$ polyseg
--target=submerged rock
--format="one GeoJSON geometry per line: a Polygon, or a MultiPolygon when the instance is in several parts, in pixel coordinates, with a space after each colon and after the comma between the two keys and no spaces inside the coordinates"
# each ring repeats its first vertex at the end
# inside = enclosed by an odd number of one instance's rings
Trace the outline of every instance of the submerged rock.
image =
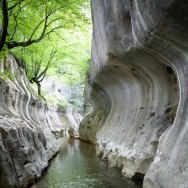
{"type": "Polygon", "coordinates": [[[90,75],[87,77],[86,89],[87,98],[93,106],[93,112],[85,118],[82,122],[79,130],[80,138],[84,140],[96,143],[98,155],[103,159],[107,159],[112,166],[116,166],[122,169],[122,173],[126,176],[134,178],[143,178],[145,173],[144,183],[144,187],[148,188],[161,187],[169,188],[176,187],[187,187],[188,182],[187,175],[188,171],[186,167],[188,164],[187,153],[188,155],[187,118],[187,107],[188,101],[187,97],[188,73],[187,52],[188,32],[188,2],[185,0],[146,0],[133,1],[131,0],[106,0],[100,1],[92,0],[93,25],[92,60],[90,75]]]}

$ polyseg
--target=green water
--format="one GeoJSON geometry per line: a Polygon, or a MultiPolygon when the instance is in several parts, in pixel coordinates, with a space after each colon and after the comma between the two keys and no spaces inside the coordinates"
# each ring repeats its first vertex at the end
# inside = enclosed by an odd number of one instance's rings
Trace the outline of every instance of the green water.
{"type": "Polygon", "coordinates": [[[61,149],[58,155],[52,161],[47,171],[44,175],[39,182],[32,186],[32,188],[141,188],[141,185],[137,185],[131,180],[127,178],[122,176],[119,170],[115,168],[109,167],[107,163],[102,161],[97,157],[95,155],[95,146],[76,140],[65,138],[62,141],[61,149]]]}

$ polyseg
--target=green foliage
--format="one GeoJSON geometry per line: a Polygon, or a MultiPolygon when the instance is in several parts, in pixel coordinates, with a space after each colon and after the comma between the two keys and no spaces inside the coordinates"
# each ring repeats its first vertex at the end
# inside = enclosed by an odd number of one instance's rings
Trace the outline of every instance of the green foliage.
{"type": "Polygon", "coordinates": [[[15,81],[15,77],[14,73],[13,73],[9,70],[8,69],[2,72],[0,70],[0,76],[5,80],[9,79],[13,81],[14,79],[15,81]]]}
{"type": "MultiPolygon", "coordinates": [[[[82,87],[85,80],[86,71],[89,69],[90,54],[91,28],[90,4],[89,0],[52,0],[48,1],[44,0],[7,0],[9,11],[8,10],[9,17],[8,34],[6,38],[6,44],[0,54],[0,61],[7,57],[8,48],[19,58],[23,60],[26,64],[26,73],[30,81],[36,74],[36,69],[39,70],[38,75],[40,75],[48,66],[48,69],[44,76],[53,76],[55,75],[58,80],[62,80],[75,88],[79,88],[83,91],[82,87]],[[23,44],[29,41],[37,41],[32,43],[32,45],[27,45],[27,47],[23,45],[17,45],[16,48],[11,49],[15,43],[21,43],[23,44]],[[54,50],[54,56],[51,55],[54,50]]],[[[78,92],[73,94],[70,98],[62,99],[58,99],[50,93],[42,93],[45,97],[46,101],[58,106],[63,110],[70,106],[74,106],[79,110],[83,103],[80,99],[81,94],[78,92]]],[[[14,74],[7,70],[4,72],[0,72],[0,75],[5,79],[15,79],[14,74]]]]}
{"type": "MultiPolygon", "coordinates": [[[[13,51],[16,55],[27,63],[27,75],[30,80],[34,74],[33,66],[33,62],[37,63],[40,67],[40,71],[43,71],[50,60],[50,66],[47,72],[47,76],[58,75],[59,79],[63,78],[65,82],[74,85],[78,82],[84,82],[85,78],[85,73],[89,66],[88,60],[90,59],[91,24],[90,19],[90,6],[88,0],[68,0],[64,1],[60,0],[53,0],[49,1],[39,0],[38,1],[32,0],[24,0],[20,6],[16,6],[11,12],[9,28],[9,36],[7,40],[26,41],[30,38],[33,32],[32,39],[39,38],[44,27],[44,23],[38,25],[43,18],[45,17],[46,13],[50,13],[51,11],[59,9],[59,10],[49,17],[48,23],[51,23],[46,31],[49,32],[55,27],[61,27],[52,33],[39,43],[32,44],[31,46],[14,48],[13,51]],[[51,58],[50,53],[55,48],[57,52],[55,57],[51,58]],[[33,33],[34,29],[37,30],[33,33]]],[[[18,1],[12,0],[9,3],[9,7],[13,6],[18,1]]]]}
{"type": "Polygon", "coordinates": [[[56,97],[50,94],[43,91],[42,90],[42,95],[45,96],[45,100],[49,103],[60,108],[62,111],[67,111],[65,110],[69,107],[68,106],[72,105],[65,99],[61,99],[61,100],[56,98],[56,97]]]}
{"type": "Polygon", "coordinates": [[[64,100],[59,100],[57,102],[57,106],[63,111],[67,111],[65,110],[69,107],[67,106],[70,106],[70,103],[68,101],[64,100]]]}
{"type": "MultiPolygon", "coordinates": [[[[13,81],[15,78],[14,72],[13,74],[9,69],[7,69],[3,71],[0,71],[0,76],[5,80],[9,79],[13,81]]],[[[5,44],[3,48],[1,52],[0,50],[0,63],[5,60],[8,56],[9,51],[6,45],[5,44]]]]}
{"type": "Polygon", "coordinates": [[[4,60],[6,57],[7,59],[8,53],[8,49],[6,45],[5,44],[3,48],[1,52],[0,50],[0,62],[4,60]]]}
{"type": "MultiPolygon", "coordinates": [[[[45,22],[40,23],[46,16],[50,14],[48,21],[48,27],[46,33],[50,32],[53,29],[57,27],[68,29],[71,29],[77,27],[82,28],[85,23],[86,25],[89,21],[85,14],[83,10],[88,9],[89,2],[85,0],[84,1],[76,0],[68,0],[64,1],[56,0],[52,0],[48,1],[44,0],[24,0],[20,5],[15,7],[11,12],[10,10],[9,29],[8,31],[10,36],[9,40],[13,40],[20,41],[39,38],[44,28],[45,22]]],[[[8,4],[10,8],[18,1],[16,0],[11,0],[8,4]]],[[[62,32],[58,30],[55,30],[55,33],[58,32],[62,32]]]]}
{"type": "Polygon", "coordinates": [[[56,45],[58,46],[58,55],[56,60],[54,64],[53,65],[53,69],[49,70],[47,75],[51,76],[51,75],[55,74],[59,76],[61,78],[68,84],[75,85],[80,82],[84,82],[85,80],[86,71],[87,71],[89,67],[90,51],[90,42],[91,40],[90,35],[91,37],[90,32],[84,32],[80,30],[74,31],[76,30],[71,30],[67,31],[64,31],[63,35],[66,41],[64,43],[56,41],[56,45]]]}

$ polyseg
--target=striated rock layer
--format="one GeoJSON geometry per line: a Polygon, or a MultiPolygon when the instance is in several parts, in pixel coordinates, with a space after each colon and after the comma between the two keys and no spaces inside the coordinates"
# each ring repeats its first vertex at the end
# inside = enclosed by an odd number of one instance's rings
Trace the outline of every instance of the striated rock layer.
{"type": "Polygon", "coordinates": [[[78,131],[80,122],[81,122],[88,112],[89,109],[85,107],[85,109],[83,108],[84,104],[83,92],[84,90],[84,84],[78,84],[77,86],[73,86],[69,84],[66,83],[62,78],[60,79],[57,77],[53,75],[53,76],[45,78],[44,79],[41,84],[44,93],[49,93],[52,98],[55,98],[55,102],[63,112],[66,125],[69,136],[73,138],[79,138],[79,136],[78,131]]]}
{"type": "Polygon", "coordinates": [[[184,0],[93,0],[92,3],[93,32],[92,53],[92,62],[90,74],[87,80],[86,87],[86,93],[88,100],[93,104],[94,111],[83,120],[80,126],[80,138],[84,140],[96,143],[98,155],[108,160],[111,165],[121,168],[123,175],[134,178],[144,178],[144,187],[149,188],[159,188],[163,187],[168,188],[187,187],[188,183],[188,160],[187,156],[188,152],[188,128],[187,111],[188,97],[187,93],[188,77],[187,42],[188,42],[188,1],[184,0]]]}
{"type": "Polygon", "coordinates": [[[12,80],[1,76],[0,79],[0,187],[6,188],[19,187],[27,187],[33,183],[35,179],[40,177],[44,168],[48,166],[48,162],[59,149],[59,147],[53,132],[65,131],[66,129],[63,119],[55,107],[47,106],[33,91],[26,77],[23,69],[19,67],[15,59],[10,55],[5,61],[0,63],[0,71],[3,72],[10,71],[14,74],[14,78],[12,80]]]}

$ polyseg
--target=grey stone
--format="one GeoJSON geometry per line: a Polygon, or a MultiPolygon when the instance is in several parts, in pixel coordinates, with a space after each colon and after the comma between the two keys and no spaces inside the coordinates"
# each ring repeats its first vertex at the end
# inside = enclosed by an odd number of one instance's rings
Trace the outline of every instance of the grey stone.
{"type": "Polygon", "coordinates": [[[92,0],[93,33],[91,70],[86,83],[86,93],[88,100],[93,106],[93,112],[85,118],[82,122],[79,130],[80,138],[87,141],[95,143],[97,147],[97,154],[104,159],[108,159],[110,165],[120,167],[124,176],[135,178],[145,174],[144,183],[144,187],[149,188],[186,188],[188,184],[188,160],[187,156],[188,152],[187,121],[187,107],[188,101],[187,94],[188,76],[187,47],[188,37],[187,33],[188,29],[188,1],[182,0],[92,0]]]}
{"type": "Polygon", "coordinates": [[[5,61],[0,63],[0,69],[2,72],[8,69],[13,73],[15,78],[12,80],[8,78],[0,77],[0,187],[4,188],[27,187],[34,183],[36,179],[40,177],[44,169],[48,166],[48,161],[59,151],[59,146],[53,132],[66,131],[67,127],[62,121],[62,114],[58,113],[57,108],[47,104],[35,94],[29,82],[26,77],[24,70],[17,64],[13,56],[9,55],[5,61]]]}

